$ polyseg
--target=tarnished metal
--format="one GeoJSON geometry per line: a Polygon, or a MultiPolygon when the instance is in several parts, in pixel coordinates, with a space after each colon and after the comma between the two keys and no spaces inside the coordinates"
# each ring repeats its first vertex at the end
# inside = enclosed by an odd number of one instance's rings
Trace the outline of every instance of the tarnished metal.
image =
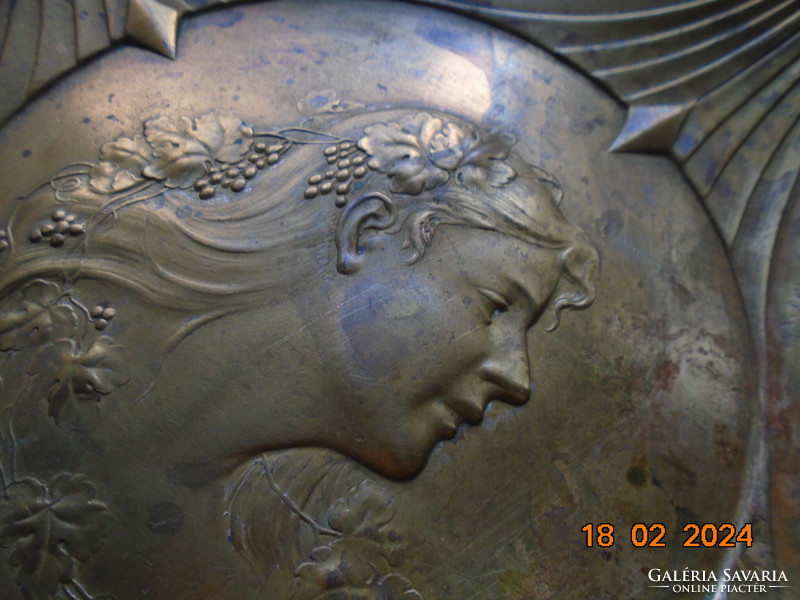
{"type": "Polygon", "coordinates": [[[797,591],[794,483],[797,464],[796,387],[795,82],[796,5],[690,3],[668,7],[629,6],[577,14],[577,8],[432,1],[438,8],[394,2],[274,2],[198,8],[176,0],[8,4],[0,80],[13,90],[0,104],[7,121],[0,135],[0,485],[0,589],[5,599],[95,598],[480,599],[725,597],[723,573],[758,573],[759,596],[792,598],[797,591]],[[767,441],[774,451],[772,482],[766,480],[767,441]],[[730,38],[716,46],[691,35],[730,38]]]}

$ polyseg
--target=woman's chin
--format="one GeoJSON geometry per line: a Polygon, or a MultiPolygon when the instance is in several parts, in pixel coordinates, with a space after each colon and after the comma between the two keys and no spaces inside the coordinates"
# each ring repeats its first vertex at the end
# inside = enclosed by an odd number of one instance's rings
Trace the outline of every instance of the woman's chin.
{"type": "Polygon", "coordinates": [[[434,439],[427,440],[423,443],[398,445],[385,442],[383,446],[377,451],[360,453],[351,456],[368,468],[381,476],[394,480],[407,480],[417,475],[425,466],[435,444],[441,439],[448,439],[453,436],[446,438],[438,437],[434,439]]]}

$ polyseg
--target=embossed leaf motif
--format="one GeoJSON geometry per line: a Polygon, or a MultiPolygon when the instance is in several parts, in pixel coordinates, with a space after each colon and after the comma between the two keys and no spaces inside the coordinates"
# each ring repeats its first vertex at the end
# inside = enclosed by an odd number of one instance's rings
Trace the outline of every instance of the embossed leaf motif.
{"type": "Polygon", "coordinates": [[[100,337],[91,346],[87,352],[82,353],[75,341],[70,339],[63,339],[41,350],[28,370],[28,374],[35,376],[32,392],[34,399],[46,398],[49,405],[49,413],[60,426],[63,415],[76,412],[78,400],[99,401],[101,395],[106,395],[112,392],[114,388],[127,383],[130,377],[127,365],[127,355],[123,347],[114,343],[110,337],[100,337]]]}
{"type": "Polygon", "coordinates": [[[510,134],[494,133],[488,139],[482,140],[477,132],[461,125],[424,113],[406,116],[402,123],[394,122],[376,124],[365,128],[365,136],[358,141],[358,146],[369,154],[369,168],[388,173],[391,191],[416,195],[445,184],[454,172],[460,184],[470,189],[489,186],[500,187],[512,179],[517,174],[505,161],[515,140],[510,134]]]}
{"type": "Polygon", "coordinates": [[[57,284],[41,280],[34,280],[26,285],[18,294],[17,300],[10,311],[0,314],[0,351],[18,350],[36,345],[57,337],[71,337],[77,329],[77,315],[70,305],[60,302],[61,292],[57,284]]]}
{"type": "Polygon", "coordinates": [[[335,600],[342,599],[375,600],[421,600],[420,596],[406,579],[394,573],[386,574],[387,566],[393,567],[400,566],[402,546],[399,535],[385,527],[395,517],[396,509],[393,501],[386,492],[371,480],[365,480],[357,487],[350,490],[346,496],[333,503],[328,512],[328,522],[331,528],[341,533],[341,538],[312,551],[307,562],[300,565],[295,572],[296,585],[293,600],[335,600]]]}
{"type": "Polygon", "coordinates": [[[427,147],[431,161],[439,167],[448,171],[455,169],[461,161],[467,151],[477,143],[477,134],[469,132],[459,125],[452,123],[442,123],[440,119],[433,119],[432,122],[440,121],[435,126],[435,132],[428,140],[427,138],[430,134],[430,128],[425,132],[425,136],[422,140],[423,147],[427,147]]]}
{"type": "Polygon", "coordinates": [[[96,192],[105,193],[121,191],[129,188],[142,180],[142,173],[152,156],[152,150],[142,135],[136,135],[132,138],[123,137],[102,146],[100,156],[101,162],[89,171],[89,184],[96,192]]]}
{"type": "Polygon", "coordinates": [[[348,553],[338,545],[318,547],[310,555],[310,561],[300,565],[295,572],[296,584],[292,600],[333,600],[340,598],[366,600],[372,598],[370,582],[374,575],[367,562],[356,554],[348,553]]]}
{"type": "Polygon", "coordinates": [[[470,189],[489,186],[496,187],[501,187],[511,181],[516,176],[516,172],[504,160],[509,157],[510,149],[516,141],[511,134],[500,132],[492,134],[480,144],[475,146],[465,157],[458,171],[457,176],[462,185],[470,189]]]}
{"type": "Polygon", "coordinates": [[[391,497],[372,480],[365,480],[356,488],[343,497],[334,502],[328,512],[328,521],[332,528],[346,535],[366,535],[373,536],[379,532],[382,527],[392,520],[396,513],[396,508],[391,497]]]}
{"type": "Polygon", "coordinates": [[[405,600],[422,600],[421,596],[417,591],[412,588],[412,584],[405,578],[396,574],[391,574],[381,578],[378,582],[378,586],[379,594],[377,598],[388,600],[400,599],[405,600]]]}
{"type": "Polygon", "coordinates": [[[144,126],[145,136],[152,148],[153,161],[142,170],[145,177],[162,181],[165,186],[173,188],[187,188],[204,175],[209,165],[215,160],[229,163],[238,161],[249,151],[252,141],[252,132],[236,117],[229,113],[219,112],[212,112],[193,119],[185,116],[179,118],[159,117],[147,120],[144,126]]]}
{"type": "Polygon", "coordinates": [[[83,474],[60,474],[48,486],[34,478],[11,483],[7,488],[7,497],[0,502],[0,546],[11,550],[9,564],[18,568],[16,579],[25,600],[46,600],[51,598],[60,583],[68,583],[74,575],[75,561],[84,561],[100,550],[105,539],[107,522],[110,517],[106,505],[97,500],[97,489],[83,474]]]}
{"type": "Polygon", "coordinates": [[[367,563],[356,554],[345,552],[342,548],[325,546],[317,549],[311,554],[312,562],[305,563],[296,570],[297,584],[291,600],[422,600],[421,596],[407,579],[397,574],[380,575],[367,563]]]}
{"type": "MultiPolygon", "coordinates": [[[[368,163],[370,168],[389,174],[391,191],[415,195],[443,184],[449,179],[449,172],[429,159],[428,151],[433,138],[439,134],[439,143],[446,135],[441,131],[443,124],[441,120],[425,113],[420,113],[412,117],[404,124],[393,122],[376,124],[365,129],[366,136],[359,140],[359,146],[370,155],[368,163]]],[[[440,144],[434,149],[438,155],[446,154],[440,144]]],[[[447,162],[442,155],[442,162],[447,162]]]]}

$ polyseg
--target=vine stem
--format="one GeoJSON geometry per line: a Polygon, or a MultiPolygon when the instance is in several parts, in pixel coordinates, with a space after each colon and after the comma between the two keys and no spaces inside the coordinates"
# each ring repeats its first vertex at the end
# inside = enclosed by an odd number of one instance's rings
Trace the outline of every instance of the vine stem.
{"type": "Polygon", "coordinates": [[[5,411],[0,417],[0,487],[2,487],[2,497],[7,500],[9,498],[8,493],[8,482],[5,476],[5,472],[4,463],[6,459],[6,453],[11,453],[10,443],[14,443],[9,439],[8,441],[6,437],[10,438],[11,434],[7,429],[7,425],[4,421],[4,416],[7,411],[5,411]]]}
{"type": "Polygon", "coordinates": [[[2,495],[3,499],[9,499],[8,492],[8,488],[3,469],[2,465],[0,465],[0,485],[2,488],[2,495]]]}
{"type": "Polygon", "coordinates": [[[62,298],[66,298],[70,303],[81,311],[85,316],[88,321],[92,319],[90,312],[84,305],[74,298],[70,292],[67,292],[62,295],[62,298]]]}
{"type": "Polygon", "coordinates": [[[7,427],[9,438],[9,476],[12,483],[16,481],[16,438],[13,426],[13,420],[15,403],[7,410],[8,414],[7,427]]]}
{"type": "Polygon", "coordinates": [[[166,190],[162,187],[156,187],[157,182],[145,180],[136,186],[122,193],[103,206],[87,219],[86,224],[86,233],[89,233],[104,222],[107,218],[112,217],[116,219],[118,211],[128,206],[138,203],[144,202],[161,194],[166,190]],[[145,192],[154,188],[156,189],[141,196],[136,195],[145,192]]]}
{"type": "Polygon", "coordinates": [[[332,529],[323,526],[318,523],[312,518],[301,510],[291,498],[284,492],[280,488],[275,481],[270,470],[262,459],[262,467],[263,473],[271,489],[293,513],[310,526],[318,533],[331,536],[338,538],[342,537],[340,533],[332,529]]]}
{"type": "Polygon", "coordinates": [[[54,176],[47,182],[39,185],[33,188],[28,192],[16,197],[15,200],[22,200],[31,196],[37,192],[47,187],[51,187],[53,190],[53,181],[63,178],[78,175],[86,174],[89,172],[89,168],[94,167],[94,164],[85,162],[79,162],[64,168],[67,169],[74,167],[88,167],[79,171],[64,173],[63,175],[59,173],[54,176]]]}
{"type": "MultiPolygon", "coordinates": [[[[238,311],[240,307],[236,306],[229,309],[222,309],[205,316],[199,318],[188,324],[183,326],[168,339],[161,351],[162,357],[165,356],[179,344],[201,326],[219,319],[238,311]]],[[[138,405],[148,397],[155,387],[157,383],[157,378],[160,373],[161,366],[159,363],[157,370],[150,383],[143,393],[138,396],[133,402],[134,406],[138,405]]]]}
{"type": "Polygon", "coordinates": [[[305,128],[299,127],[289,127],[276,132],[254,132],[254,137],[272,137],[282,139],[293,143],[304,144],[327,144],[344,141],[354,141],[350,139],[305,128]],[[287,133],[296,132],[327,138],[318,140],[305,140],[292,137],[287,133]]]}
{"type": "Polygon", "coordinates": [[[94,600],[90,593],[73,577],[68,583],[64,585],[64,590],[70,598],[76,600],[79,598],[82,600],[94,600]],[[72,587],[77,592],[77,596],[69,590],[68,585],[72,587]]]}

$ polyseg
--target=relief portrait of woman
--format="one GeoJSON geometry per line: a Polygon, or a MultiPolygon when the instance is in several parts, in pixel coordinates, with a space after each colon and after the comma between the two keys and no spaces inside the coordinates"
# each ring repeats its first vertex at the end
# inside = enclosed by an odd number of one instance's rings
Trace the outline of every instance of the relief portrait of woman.
{"type": "MultiPolygon", "coordinates": [[[[196,494],[204,483],[229,474],[251,457],[267,451],[308,446],[330,448],[391,479],[406,479],[421,471],[435,443],[454,437],[461,423],[478,424],[490,400],[524,405],[531,393],[527,330],[543,316],[555,328],[563,310],[590,305],[600,260],[585,235],[559,213],[557,183],[515,154],[512,135],[479,129],[454,115],[405,110],[369,112],[349,117],[325,134],[298,128],[259,136],[229,113],[145,120],[143,132],[105,144],[97,164],[64,172],[19,205],[9,219],[3,285],[7,306],[3,322],[3,349],[15,402],[7,407],[9,433],[21,428],[23,405],[34,401],[58,429],[86,434],[109,470],[56,477],[52,486],[83,495],[85,518],[105,516],[93,486],[123,490],[132,511],[140,500],[112,458],[117,449],[144,451],[135,462],[150,471],[148,493],[163,485],[161,506],[192,510],[166,491],[185,479],[196,494]],[[147,328],[116,328],[133,297],[157,314],[139,313],[147,328]],[[153,346],[127,341],[127,335],[150,337],[153,346]]],[[[30,518],[15,518],[31,495],[57,493],[40,480],[18,479],[15,455],[3,469],[11,507],[4,535],[22,556],[30,518]]],[[[42,597],[66,582],[53,578],[18,578],[24,595],[42,597]]]]}
{"type": "MultiPolygon", "coordinates": [[[[627,267],[618,250],[649,234],[633,227],[629,239],[618,195],[575,191],[580,169],[530,145],[529,131],[491,104],[476,110],[480,89],[464,103],[399,95],[378,102],[352,88],[350,104],[329,97],[320,65],[316,81],[296,91],[293,77],[274,90],[275,102],[299,105],[296,111],[254,112],[219,94],[188,102],[176,91],[169,102],[142,95],[112,127],[108,123],[23,177],[30,185],[0,204],[0,589],[3,597],[28,600],[223,599],[283,598],[293,600],[467,598],[467,587],[500,598],[554,598],[545,580],[515,579],[549,543],[538,518],[591,520],[585,498],[635,519],[644,501],[674,513],[675,502],[703,502],[680,452],[658,450],[662,432],[631,426],[637,439],[604,450],[636,498],[617,505],[602,494],[603,466],[578,477],[569,445],[591,465],[605,442],[569,441],[571,427],[586,432],[578,407],[590,406],[620,427],[652,399],[659,420],[686,378],[705,377],[680,362],[728,345],[732,361],[740,360],[736,325],[720,324],[716,333],[695,335],[692,324],[708,311],[736,313],[714,294],[729,284],[721,277],[696,313],[650,291],[645,280],[627,280],[621,303],[642,315],[628,340],[613,302],[625,268],[639,273],[650,260],[666,273],[699,248],[664,251],[658,238],[636,266],[627,267]],[[555,388],[576,399],[575,381],[596,380],[600,399],[561,401],[555,388]],[[495,469],[508,469],[501,485],[469,492],[495,469]],[[611,298],[599,314],[608,252],[611,298]],[[481,531],[493,531],[492,553],[481,559],[481,531]],[[469,582],[470,561],[485,561],[486,573],[469,582]],[[597,218],[568,218],[580,200],[597,218]],[[618,349],[616,360],[598,350],[601,339],[618,349]],[[620,358],[628,344],[640,347],[640,358],[620,358]],[[449,514],[447,494],[458,495],[460,508],[449,514]],[[670,350],[653,341],[656,335],[670,339],[670,350]],[[462,460],[448,477],[448,462],[462,460]]],[[[313,19],[291,2],[245,8],[248,19],[225,20],[212,10],[185,28],[186,72],[206,82],[204,35],[220,53],[258,26],[280,28],[293,18],[299,35],[320,35],[316,20],[336,8],[328,2],[313,19]]],[[[679,201],[684,188],[672,182],[653,195],[652,210],[701,227],[679,201]]],[[[746,428],[746,410],[727,400],[711,408],[725,426],[746,428]]],[[[137,51],[109,55],[114,87],[126,88],[124,60],[149,64],[137,51]]],[[[289,73],[300,78],[304,47],[298,40],[289,73]]],[[[188,89],[167,61],[151,68],[188,89]]],[[[661,164],[645,164],[654,179],[669,181],[661,164]]],[[[400,29],[419,22],[397,6],[400,29]]],[[[725,467],[738,474],[744,459],[732,453],[725,467]]],[[[706,426],[691,415],[695,436],[705,440],[706,426]]],[[[739,376],[733,371],[720,378],[733,390],[739,376]]],[[[495,42],[508,53],[518,44],[510,38],[495,42]]],[[[23,114],[18,137],[33,117],[23,114]]],[[[637,203],[635,220],[648,218],[637,203]]]]}

